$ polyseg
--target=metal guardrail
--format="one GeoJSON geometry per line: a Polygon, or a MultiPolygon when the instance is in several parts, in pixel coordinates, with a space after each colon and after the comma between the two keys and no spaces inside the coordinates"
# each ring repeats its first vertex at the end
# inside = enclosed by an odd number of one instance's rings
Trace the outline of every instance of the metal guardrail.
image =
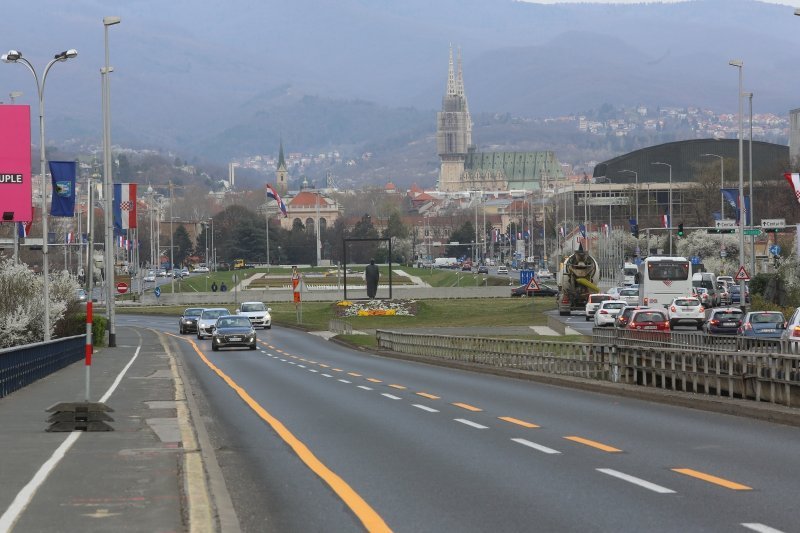
{"type": "Polygon", "coordinates": [[[772,342],[724,336],[720,339],[702,340],[710,336],[689,332],[685,335],[673,333],[602,330],[595,328],[591,343],[558,342],[545,340],[501,339],[408,333],[377,330],[376,335],[379,346],[402,353],[502,368],[578,377],[691,393],[748,399],[792,406],[800,389],[800,356],[796,355],[797,344],[778,341],[772,342]]]}
{"type": "Polygon", "coordinates": [[[329,319],[329,325],[328,330],[334,333],[341,334],[352,334],[353,330],[352,325],[348,322],[344,320],[340,319],[329,319]]]}
{"type": "Polygon", "coordinates": [[[33,382],[59,370],[85,357],[85,334],[76,336],[0,350],[0,398],[26,386],[33,382]]]}

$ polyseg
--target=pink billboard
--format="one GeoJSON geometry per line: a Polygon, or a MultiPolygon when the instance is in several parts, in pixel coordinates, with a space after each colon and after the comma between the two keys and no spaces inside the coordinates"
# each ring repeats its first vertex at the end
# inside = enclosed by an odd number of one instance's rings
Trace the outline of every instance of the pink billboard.
{"type": "Polygon", "coordinates": [[[30,222],[32,218],[31,150],[31,132],[30,109],[29,105],[0,105],[0,213],[2,222],[30,222]]]}

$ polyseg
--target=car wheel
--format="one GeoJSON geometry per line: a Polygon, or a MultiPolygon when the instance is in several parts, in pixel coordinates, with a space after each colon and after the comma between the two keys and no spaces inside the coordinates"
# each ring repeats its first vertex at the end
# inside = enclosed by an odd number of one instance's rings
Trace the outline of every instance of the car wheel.
{"type": "Polygon", "coordinates": [[[254,344],[249,345],[249,349],[251,350],[255,350],[257,348],[256,343],[252,343],[254,344]]]}
{"type": "Polygon", "coordinates": [[[590,317],[588,315],[585,317],[585,321],[590,321],[590,317]]]}
{"type": "Polygon", "coordinates": [[[212,342],[212,351],[218,351],[219,349],[217,345],[212,342]]]}
{"type": "Polygon", "coordinates": [[[203,337],[198,331],[197,338],[197,339],[202,340],[203,338],[203,337]]]}
{"type": "Polygon", "coordinates": [[[674,320],[670,320],[669,323],[670,329],[674,329],[675,325],[676,327],[676,322],[674,320]]]}

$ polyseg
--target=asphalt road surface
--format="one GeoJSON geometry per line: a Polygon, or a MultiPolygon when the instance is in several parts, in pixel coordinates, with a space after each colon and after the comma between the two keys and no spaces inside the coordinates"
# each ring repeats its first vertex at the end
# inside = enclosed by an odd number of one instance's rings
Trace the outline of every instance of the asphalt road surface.
{"type": "MultiPolygon", "coordinates": [[[[210,340],[198,341],[193,335],[181,335],[182,356],[241,524],[244,531],[461,531],[635,531],[664,532],[797,531],[796,504],[800,486],[800,461],[797,457],[799,429],[741,418],[385,358],[345,348],[313,335],[275,326],[259,332],[259,350],[210,351],[210,340]]],[[[134,325],[177,333],[177,319],[120,316],[119,326],[134,325]]]]}

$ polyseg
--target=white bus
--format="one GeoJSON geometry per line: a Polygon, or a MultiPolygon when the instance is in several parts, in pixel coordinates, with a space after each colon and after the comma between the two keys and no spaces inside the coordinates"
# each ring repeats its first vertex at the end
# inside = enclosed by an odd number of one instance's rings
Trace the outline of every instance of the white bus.
{"type": "Polygon", "coordinates": [[[640,305],[654,307],[667,307],[674,298],[692,295],[692,279],[690,262],[684,257],[647,257],[640,266],[639,301],[640,305]]]}

